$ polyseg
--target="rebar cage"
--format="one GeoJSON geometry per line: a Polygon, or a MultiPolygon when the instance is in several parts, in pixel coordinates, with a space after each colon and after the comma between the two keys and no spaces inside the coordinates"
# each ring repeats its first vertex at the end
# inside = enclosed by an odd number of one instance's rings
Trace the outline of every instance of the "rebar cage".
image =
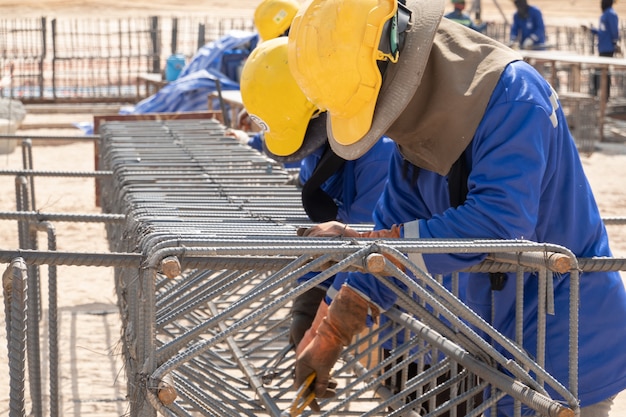
{"type": "MultiPolygon", "coordinates": [[[[367,272],[396,293],[397,303],[348,345],[334,370],[338,396],[320,401],[323,415],[491,416],[502,401],[512,402],[515,414],[568,417],[577,413],[578,273],[588,271],[625,271],[625,258],[575,258],[567,248],[525,241],[304,238],[296,236],[299,228],[311,225],[301,206],[299,189],[293,183],[293,172],[227,135],[219,119],[158,117],[113,116],[98,123],[100,135],[75,140],[98,141],[99,168],[96,172],[38,171],[33,168],[31,138],[22,142],[24,170],[2,170],[1,175],[15,175],[17,211],[0,213],[2,219],[17,220],[20,250],[0,250],[0,262],[8,263],[3,280],[9,360],[10,417],[24,415],[27,393],[31,398],[33,416],[44,416],[46,403],[43,392],[39,326],[39,265],[48,265],[49,315],[47,334],[50,362],[49,415],[59,416],[59,354],[56,298],[57,264],[115,267],[115,287],[121,320],[130,416],[174,415],[248,416],[312,414],[308,409],[298,410],[300,392],[292,388],[294,356],[288,337],[291,304],[297,296],[337,274],[349,271],[367,272]],[[507,339],[469,309],[459,298],[460,281],[466,272],[507,273],[516,279],[518,299],[514,316],[523,318],[523,283],[528,272],[535,276],[538,302],[536,344],[532,357],[520,346],[530,336],[516,319],[514,340],[507,339]],[[43,213],[35,207],[34,178],[38,176],[94,177],[100,186],[102,214],[43,213]],[[54,225],[56,221],[99,222],[106,226],[110,253],[70,253],[57,251],[54,225]],[[570,323],[568,342],[569,376],[558,381],[545,371],[546,333],[552,315],[560,315],[570,323]],[[413,255],[430,253],[486,253],[486,261],[450,276],[429,275],[411,260],[413,255]],[[569,308],[555,309],[553,283],[569,279],[569,308]],[[47,251],[37,248],[36,232],[46,232],[48,239],[47,251]],[[300,280],[313,272],[314,279],[300,280]]],[[[624,225],[626,218],[604,218],[605,225],[624,225]]],[[[372,225],[351,225],[358,230],[370,230],[372,225]]]]}
{"type": "MultiPolygon", "coordinates": [[[[114,174],[102,180],[102,204],[105,212],[125,215],[126,223],[107,224],[111,251],[141,254],[141,267],[118,267],[116,273],[116,288],[123,325],[123,339],[132,415],[217,415],[222,416],[293,415],[296,393],[293,388],[294,352],[288,341],[289,309],[293,298],[342,271],[367,271],[397,293],[397,306],[384,313],[380,323],[366,330],[346,349],[332,374],[338,383],[336,398],[321,401],[322,415],[479,416],[505,397],[513,399],[518,416],[525,406],[544,416],[574,415],[577,411],[577,349],[578,261],[566,248],[524,241],[372,240],[302,238],[295,235],[298,228],[311,225],[301,206],[299,190],[289,182],[289,174],[278,163],[224,135],[224,127],[214,120],[111,122],[100,125],[100,165],[114,174]],[[537,356],[532,358],[520,347],[521,330],[517,341],[506,339],[458,299],[459,271],[448,278],[429,275],[408,259],[415,253],[488,253],[488,259],[470,270],[481,272],[516,272],[519,287],[525,272],[536,272],[538,279],[539,316],[537,356]],[[545,318],[551,314],[566,314],[571,323],[569,336],[570,380],[559,382],[544,370],[545,318]],[[554,312],[551,290],[555,273],[569,272],[571,282],[570,311],[554,312]],[[316,277],[302,283],[297,279],[312,271],[316,277]]],[[[371,225],[355,225],[356,230],[368,230],[371,225]]],[[[522,318],[521,303],[516,310],[522,318]]]]}

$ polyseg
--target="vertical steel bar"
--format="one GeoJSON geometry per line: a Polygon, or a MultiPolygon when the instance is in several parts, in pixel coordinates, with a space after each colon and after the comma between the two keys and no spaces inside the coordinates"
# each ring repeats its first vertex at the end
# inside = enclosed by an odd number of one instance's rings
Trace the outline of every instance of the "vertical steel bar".
{"type": "Polygon", "coordinates": [[[28,281],[26,265],[22,258],[15,258],[3,275],[3,286],[4,292],[7,327],[7,337],[9,361],[9,382],[10,386],[9,417],[22,417],[26,415],[25,406],[25,376],[27,335],[26,331],[28,311],[27,304],[28,281]]]}

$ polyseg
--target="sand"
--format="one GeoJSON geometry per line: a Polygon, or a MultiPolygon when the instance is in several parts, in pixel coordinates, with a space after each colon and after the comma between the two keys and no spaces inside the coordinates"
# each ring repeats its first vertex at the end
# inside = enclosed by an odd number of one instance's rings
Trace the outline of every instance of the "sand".
{"type": "MultiPolygon", "coordinates": [[[[58,267],[58,293],[60,340],[60,416],[122,417],[128,413],[128,405],[125,399],[126,383],[119,347],[120,324],[115,303],[113,272],[110,268],[82,267],[58,267]]],[[[118,0],[4,0],[0,9],[3,18],[105,16],[116,17],[126,15],[188,15],[192,13],[219,13],[251,16],[258,0],[237,0],[237,10],[232,9],[233,1],[203,0],[183,3],[159,0],[140,0],[122,3],[118,0]]],[[[626,189],[623,185],[626,174],[626,146],[622,143],[605,143],[590,155],[582,155],[582,161],[604,217],[626,217],[626,189]]],[[[101,213],[96,206],[94,180],[85,178],[60,178],[47,177],[35,179],[36,209],[48,213],[101,213]]],[[[94,148],[91,143],[64,141],[58,143],[34,141],[33,166],[37,170],[74,171],[92,171],[94,167],[94,148]]],[[[108,252],[104,226],[94,223],[55,223],[58,251],[108,252]]],[[[599,15],[599,1],[584,0],[572,1],[538,0],[530,2],[542,8],[547,23],[572,24],[596,22],[599,15]]],[[[88,113],[27,115],[24,125],[44,124],[61,120],[92,121],[92,114],[88,113]]],[[[15,210],[15,189],[13,176],[4,176],[0,182],[0,212],[15,210]]],[[[6,250],[18,248],[17,227],[14,221],[0,221],[0,249],[6,250]]],[[[608,226],[615,256],[626,256],[626,236],[623,226],[608,226]]],[[[46,335],[48,304],[47,267],[41,267],[43,311],[41,323],[43,341],[46,335]]],[[[0,169],[18,169],[22,167],[21,153],[18,147],[13,153],[0,155],[0,169]]],[[[81,135],[80,130],[70,129],[19,130],[18,134],[47,135],[81,135]]],[[[8,364],[5,328],[3,324],[0,328],[0,374],[7,375],[8,364]]],[[[0,383],[0,415],[9,415],[9,385],[0,383]]],[[[493,1],[483,1],[484,20],[502,20],[493,1]]],[[[44,396],[49,392],[47,347],[42,345],[43,356],[42,367],[44,396]]],[[[626,416],[626,393],[618,398],[611,417],[626,416]]],[[[500,0],[500,6],[509,19],[513,9],[511,2],[500,0]]],[[[626,1],[615,6],[619,14],[626,16],[626,1]]],[[[40,249],[47,249],[46,237],[42,232],[39,244],[40,249]]],[[[4,323],[4,307],[0,312],[0,321],[4,323]]]]}

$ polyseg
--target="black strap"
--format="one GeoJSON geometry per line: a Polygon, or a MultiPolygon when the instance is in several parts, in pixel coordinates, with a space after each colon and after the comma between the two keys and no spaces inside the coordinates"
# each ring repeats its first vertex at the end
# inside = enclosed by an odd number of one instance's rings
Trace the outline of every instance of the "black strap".
{"type": "Polygon", "coordinates": [[[321,189],[321,185],[329,178],[341,168],[346,161],[334,153],[328,144],[321,158],[311,176],[303,186],[301,194],[303,207],[309,218],[314,222],[325,222],[337,219],[338,208],[335,202],[326,192],[321,189]]]}
{"type": "MultiPolygon", "coordinates": [[[[464,154],[463,153],[453,165],[448,175],[448,183],[450,203],[452,207],[457,207],[465,202],[468,192],[467,182],[469,177],[469,171],[464,154]]],[[[503,289],[507,279],[507,274],[500,272],[496,272],[494,273],[489,273],[491,288],[492,291],[499,291],[503,289]]]]}
{"type": "Polygon", "coordinates": [[[469,175],[469,170],[463,153],[452,166],[448,175],[448,183],[450,203],[452,207],[457,207],[463,204],[467,198],[468,190],[467,182],[469,175]]]}

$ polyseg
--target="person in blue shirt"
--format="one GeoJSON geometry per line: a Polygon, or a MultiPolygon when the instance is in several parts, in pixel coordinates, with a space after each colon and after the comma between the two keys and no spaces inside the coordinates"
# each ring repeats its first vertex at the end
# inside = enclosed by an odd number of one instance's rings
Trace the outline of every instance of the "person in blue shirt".
{"type": "MultiPolygon", "coordinates": [[[[593,35],[597,37],[598,55],[604,57],[613,57],[619,49],[619,21],[618,16],[613,7],[613,0],[601,0],[601,7],[602,13],[600,17],[598,28],[591,27],[590,30],[593,35]]],[[[594,74],[592,92],[595,96],[599,88],[600,78],[600,74],[594,74]]],[[[609,76],[607,86],[607,99],[609,98],[610,86],[611,81],[609,76]]],[[[582,29],[587,29],[585,25],[582,29]]]]}
{"type": "MultiPolygon", "coordinates": [[[[359,158],[384,133],[396,142],[385,189],[374,211],[374,231],[359,233],[335,220],[309,228],[304,235],[314,237],[345,237],[467,239],[520,239],[561,245],[581,257],[612,257],[608,236],[555,90],[517,52],[471,29],[442,18],[445,0],[407,0],[405,8],[394,0],[378,0],[375,7],[358,0],[312,0],[296,17],[289,36],[289,66],[299,86],[318,106],[327,109],[330,146],[341,158],[359,158]],[[360,34],[371,27],[379,28],[373,40],[360,34]]],[[[580,280],[579,331],[578,394],[581,417],[608,417],[614,397],[626,388],[626,293],[620,274],[614,271],[582,273],[580,280]]],[[[316,318],[298,348],[294,386],[298,386],[315,371],[314,393],[319,397],[325,396],[330,370],[351,338],[366,327],[368,316],[377,316],[393,306],[397,296],[370,274],[348,272],[333,297],[320,305],[316,318]]],[[[465,274],[462,301],[509,339],[515,340],[515,322],[523,323],[523,347],[531,357],[537,354],[537,278],[528,272],[523,277],[524,320],[516,321],[515,306],[518,299],[515,274],[508,274],[499,287],[493,288],[488,274],[465,274]]],[[[570,385],[568,347],[570,279],[566,273],[553,279],[554,315],[546,316],[546,371],[566,387],[570,385]]],[[[411,261],[430,274],[449,274],[482,262],[484,254],[411,254],[411,261]]],[[[498,403],[498,416],[514,416],[512,400],[508,395],[498,403]]],[[[524,405],[521,415],[535,414],[524,405]]],[[[550,395],[557,400],[561,397],[549,389],[550,395]]]]}
{"type": "MultiPolygon", "coordinates": [[[[241,91],[244,106],[253,120],[263,128],[265,138],[263,146],[266,153],[279,162],[301,161],[299,178],[302,189],[302,204],[309,218],[315,222],[337,220],[346,223],[372,223],[372,213],[386,181],[389,161],[395,145],[389,138],[383,137],[377,140],[370,150],[355,160],[346,160],[337,156],[328,145],[326,126],[326,112],[322,112],[305,97],[290,73],[287,61],[287,38],[283,37],[263,42],[251,54],[242,71],[241,91]]],[[[324,284],[305,293],[295,300],[292,309],[291,342],[296,346],[310,325],[332,279],[324,284]]],[[[313,275],[307,275],[303,280],[310,279],[313,275]]]]}
{"type": "Polygon", "coordinates": [[[518,47],[521,49],[534,49],[536,50],[545,48],[546,38],[545,28],[542,14],[539,8],[528,4],[526,0],[515,0],[514,2],[517,10],[514,14],[510,32],[510,45],[518,47]]]}
{"type": "Polygon", "coordinates": [[[483,33],[487,25],[486,22],[480,24],[476,24],[470,16],[466,13],[464,11],[466,5],[465,0],[452,0],[452,2],[454,9],[452,12],[447,13],[444,17],[445,17],[463,25],[471,28],[479,32],[483,33]]]}

